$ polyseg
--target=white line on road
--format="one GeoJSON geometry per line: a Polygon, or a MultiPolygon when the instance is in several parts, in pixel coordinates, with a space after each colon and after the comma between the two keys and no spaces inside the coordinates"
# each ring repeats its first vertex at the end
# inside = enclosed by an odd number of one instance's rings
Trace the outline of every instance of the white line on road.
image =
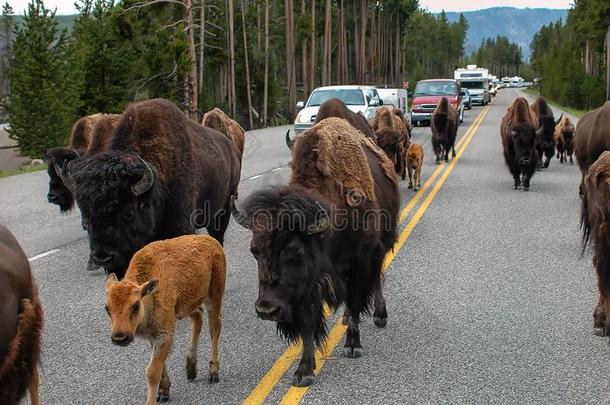
{"type": "Polygon", "coordinates": [[[273,172],[278,171],[283,169],[283,167],[278,167],[271,170],[273,172]]]}
{"type": "Polygon", "coordinates": [[[258,174],[260,175],[256,175],[249,178],[246,180],[253,180],[259,178],[263,176],[263,174],[258,174]]]}
{"type": "Polygon", "coordinates": [[[50,250],[34,256],[28,259],[31,262],[35,261],[42,258],[53,254],[59,251],[59,249],[54,249],[50,250]]]}

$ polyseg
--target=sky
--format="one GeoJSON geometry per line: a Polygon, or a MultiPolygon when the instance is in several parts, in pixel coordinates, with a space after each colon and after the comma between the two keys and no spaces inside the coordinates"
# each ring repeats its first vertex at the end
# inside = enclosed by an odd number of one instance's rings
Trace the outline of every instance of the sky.
{"type": "MultiPolygon", "coordinates": [[[[443,9],[446,11],[467,11],[485,8],[503,6],[507,6],[523,8],[525,7],[534,8],[542,7],[549,8],[569,8],[573,0],[467,0],[420,0],[420,4],[425,8],[433,12],[437,12],[443,9]]],[[[46,6],[52,9],[57,7],[57,14],[72,14],[76,13],[74,6],[74,0],[44,0],[46,6]]],[[[22,14],[28,5],[28,0],[8,0],[8,3],[11,5],[17,14],[22,14]]],[[[7,0],[0,0],[1,5],[7,0]]]]}

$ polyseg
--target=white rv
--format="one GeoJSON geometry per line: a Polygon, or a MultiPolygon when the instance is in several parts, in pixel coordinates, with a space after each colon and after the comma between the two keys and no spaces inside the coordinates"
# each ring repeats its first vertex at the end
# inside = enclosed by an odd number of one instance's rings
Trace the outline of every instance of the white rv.
{"type": "Polygon", "coordinates": [[[392,106],[401,110],[404,116],[407,117],[409,116],[408,111],[408,94],[406,89],[402,88],[383,88],[377,87],[377,91],[383,102],[383,106],[392,106]]]}
{"type": "Polygon", "coordinates": [[[481,105],[487,105],[491,100],[491,96],[489,92],[489,73],[487,68],[480,68],[475,65],[469,65],[465,68],[459,68],[454,71],[454,79],[460,83],[461,88],[467,88],[471,94],[471,103],[477,103],[481,105]]]}

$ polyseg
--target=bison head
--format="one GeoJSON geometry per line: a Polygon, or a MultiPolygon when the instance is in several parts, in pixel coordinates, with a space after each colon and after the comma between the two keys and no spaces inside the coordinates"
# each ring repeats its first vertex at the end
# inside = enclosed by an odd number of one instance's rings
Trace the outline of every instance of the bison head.
{"type": "Polygon", "coordinates": [[[524,167],[530,166],[533,162],[537,162],[536,141],[537,132],[532,125],[525,123],[521,123],[514,126],[511,132],[511,136],[515,150],[515,157],[521,166],[524,167]]]}
{"type": "Polygon", "coordinates": [[[289,339],[295,338],[299,335],[295,331],[307,320],[321,319],[323,300],[332,306],[336,306],[333,284],[330,280],[330,265],[324,253],[324,249],[330,227],[329,210],[323,203],[305,195],[293,192],[286,188],[273,188],[257,192],[247,198],[241,210],[233,209],[233,214],[238,223],[252,231],[251,252],[258,264],[259,292],[255,307],[257,314],[262,319],[278,322],[278,331],[289,339]]]}
{"type": "Polygon", "coordinates": [[[139,285],[131,281],[126,280],[118,281],[116,275],[112,273],[107,277],[105,286],[106,292],[106,298],[105,309],[109,316],[111,321],[111,341],[115,344],[121,346],[128,346],[133,340],[138,327],[144,317],[143,302],[157,287],[159,279],[154,279],[139,285]]]}
{"type": "Polygon", "coordinates": [[[103,267],[107,272],[122,275],[134,253],[142,247],[153,240],[160,225],[159,211],[163,203],[164,193],[161,183],[155,180],[155,168],[135,154],[128,154],[116,153],[100,153],[74,162],[71,166],[71,176],[76,200],[81,210],[83,225],[88,232],[91,252],[90,261],[98,267],[103,267]]]}
{"type": "Polygon", "coordinates": [[[554,140],[555,122],[553,116],[548,115],[546,116],[541,116],[539,119],[539,129],[537,133],[539,141],[543,148],[544,149],[549,149],[555,146],[554,140]]]}
{"type": "Polygon", "coordinates": [[[69,177],[69,168],[68,164],[80,157],[77,151],[73,149],[64,147],[48,149],[44,154],[44,158],[48,165],[47,171],[49,176],[49,188],[47,196],[48,201],[53,204],[59,205],[61,211],[66,212],[72,209],[74,205],[74,200],[71,181],[69,177]]]}
{"type": "Polygon", "coordinates": [[[434,123],[434,126],[438,134],[444,135],[447,134],[450,120],[450,116],[449,112],[434,112],[432,119],[434,123]]]}
{"type": "Polygon", "coordinates": [[[383,150],[393,163],[395,166],[398,161],[400,156],[403,152],[403,136],[390,128],[385,128],[376,132],[377,141],[377,145],[383,150]]]}
{"type": "Polygon", "coordinates": [[[567,126],[569,127],[565,127],[561,130],[564,143],[564,147],[567,149],[572,149],[575,130],[573,126],[567,126]]]}

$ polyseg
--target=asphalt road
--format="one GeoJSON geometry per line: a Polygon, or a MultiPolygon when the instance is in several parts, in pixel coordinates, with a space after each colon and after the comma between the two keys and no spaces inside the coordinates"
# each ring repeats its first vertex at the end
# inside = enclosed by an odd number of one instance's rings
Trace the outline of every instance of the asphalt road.
{"type": "MultiPolygon", "coordinates": [[[[387,270],[386,284],[389,318],[388,327],[379,331],[367,317],[361,330],[365,355],[358,359],[341,358],[340,349],[328,354],[316,382],[309,390],[297,392],[303,403],[346,404],[469,403],[608,403],[610,355],[606,339],[593,335],[591,314],[596,298],[596,283],[589,253],[580,259],[578,224],[578,168],[552,159],[550,168],[533,176],[530,192],[512,190],[512,179],[503,161],[499,136],[499,121],[517,91],[503,89],[488,110],[477,106],[467,113],[460,131],[465,149],[455,164],[434,166],[428,127],[414,129],[414,141],[424,144],[426,155],[422,180],[436,174],[402,224],[403,243],[387,270]],[[473,125],[480,112],[482,120],[473,125]]],[[[108,320],[103,308],[103,273],[85,273],[87,243],[76,212],[63,216],[45,200],[47,176],[42,171],[0,180],[0,221],[12,229],[30,257],[45,309],[46,318],[41,375],[41,395],[43,404],[143,404],[146,391],[144,370],[150,355],[147,341],[137,341],[126,349],[111,345],[108,320]]],[[[204,332],[199,348],[199,377],[193,382],[186,381],[185,358],[190,327],[187,321],[181,322],[168,368],[172,382],[170,404],[237,404],[262,387],[269,391],[265,403],[279,403],[288,394],[295,363],[283,354],[288,346],[276,337],[274,324],[257,319],[253,308],[258,289],[255,261],[248,252],[250,233],[232,223],[227,233],[225,246],[229,265],[223,312],[220,383],[213,385],[206,383],[209,340],[204,332]],[[291,365],[286,373],[268,377],[277,360],[291,365]]],[[[290,156],[283,139],[286,127],[248,133],[240,199],[262,186],[287,182],[290,156]]],[[[403,206],[415,195],[401,183],[403,206]]]]}

